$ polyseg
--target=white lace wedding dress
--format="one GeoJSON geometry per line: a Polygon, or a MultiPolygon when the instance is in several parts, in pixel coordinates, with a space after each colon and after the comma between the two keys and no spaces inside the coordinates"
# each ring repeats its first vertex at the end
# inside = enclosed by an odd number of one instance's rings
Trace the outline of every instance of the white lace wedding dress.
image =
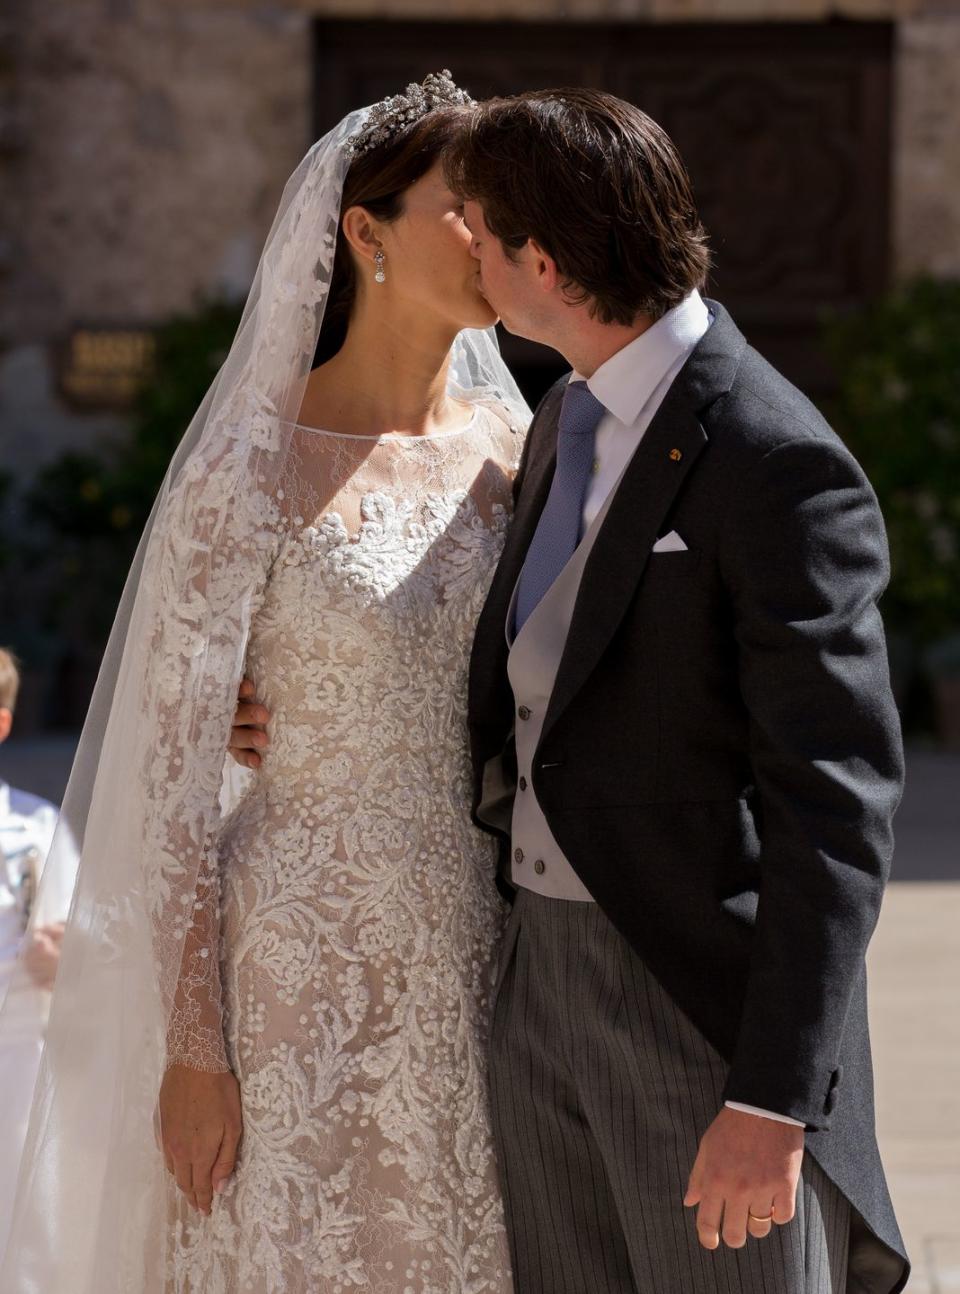
{"type": "Polygon", "coordinates": [[[468,663],[474,627],[503,543],[523,432],[480,405],[462,429],[421,439],[349,437],[299,428],[283,487],[267,582],[253,620],[246,670],[272,713],[270,750],[239,806],[223,821],[203,878],[208,915],[219,891],[219,949],[189,946],[173,1051],[216,1069],[219,1020],[208,1011],[222,1002],[226,1060],[240,1081],[244,1124],[238,1171],[208,1219],[191,1210],[171,1182],[169,1291],[188,1294],[504,1294],[512,1288],[489,1123],[485,1052],[495,956],[505,914],[494,884],[495,846],[469,820],[471,786],[465,713],[468,663]]]}

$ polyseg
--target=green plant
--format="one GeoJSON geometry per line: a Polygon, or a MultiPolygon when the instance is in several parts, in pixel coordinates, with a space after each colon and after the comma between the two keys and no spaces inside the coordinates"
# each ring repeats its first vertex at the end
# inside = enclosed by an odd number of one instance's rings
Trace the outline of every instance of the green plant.
{"type": "Polygon", "coordinates": [[[883,606],[886,623],[922,647],[960,626],[960,281],[921,279],[902,286],[874,305],[853,316],[829,320],[825,339],[839,378],[839,391],[827,414],[863,466],[877,493],[888,530],[893,575],[883,606]]]}
{"type": "Polygon", "coordinates": [[[47,565],[45,622],[72,643],[98,655],[107,635],[132,557],[173,452],[228,351],[239,322],[240,308],[220,301],[200,305],[195,312],[173,319],[157,328],[154,369],[133,406],[129,435],[92,453],[67,452],[40,471],[25,496],[26,515],[31,525],[32,562],[47,565]]]}

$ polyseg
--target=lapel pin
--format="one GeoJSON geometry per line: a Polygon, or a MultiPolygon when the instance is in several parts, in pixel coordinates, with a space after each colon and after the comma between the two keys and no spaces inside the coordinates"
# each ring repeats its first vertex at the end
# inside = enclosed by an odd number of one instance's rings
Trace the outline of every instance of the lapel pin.
{"type": "Polygon", "coordinates": [[[682,451],[678,448],[672,448],[669,453],[670,459],[675,462],[679,462],[683,456],[682,451]]]}

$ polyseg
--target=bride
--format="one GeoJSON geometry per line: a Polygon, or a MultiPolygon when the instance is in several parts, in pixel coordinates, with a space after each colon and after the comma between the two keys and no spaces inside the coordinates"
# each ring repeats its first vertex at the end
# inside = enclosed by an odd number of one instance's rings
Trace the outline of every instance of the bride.
{"type": "Polygon", "coordinates": [[[502,545],[528,411],[498,353],[460,208],[444,182],[440,157],[471,102],[444,73],[349,118],[311,149],[285,190],[234,345],[173,461],[128,581],[63,807],[84,845],[0,1286],[20,1294],[280,1294],[366,1290],[382,1294],[506,1294],[511,1284],[487,1107],[485,1044],[501,909],[493,879],[495,844],[472,827],[464,696],[472,632],[502,545]],[[272,716],[270,747],[256,775],[237,787],[223,761],[242,675],[254,676],[272,716]]]}

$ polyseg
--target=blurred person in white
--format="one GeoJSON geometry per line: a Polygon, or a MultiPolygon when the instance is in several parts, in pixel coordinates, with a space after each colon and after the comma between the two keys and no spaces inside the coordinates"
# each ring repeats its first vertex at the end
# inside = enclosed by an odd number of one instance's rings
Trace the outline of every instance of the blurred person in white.
{"type": "Polygon", "coordinates": [[[503,545],[529,412],[498,351],[461,207],[445,181],[440,157],[470,102],[445,72],[346,119],[311,149],[286,187],[232,349],[174,458],[128,579],[63,805],[82,830],[82,855],[17,1192],[11,1243],[0,1260],[0,1289],[25,1294],[333,1294],[360,1288],[382,1294],[508,1294],[512,1285],[490,1123],[486,1044],[504,906],[494,885],[497,845],[471,822],[466,684],[473,631],[503,545]],[[257,776],[233,792],[224,765],[238,688],[246,672],[273,713],[273,740],[257,776]]]}
{"type": "MultiPolygon", "coordinates": [[[[36,795],[14,787],[0,777],[0,1002],[9,997],[5,1009],[14,1028],[0,1036],[0,1099],[11,1115],[12,1139],[4,1144],[0,1165],[0,1245],[8,1229],[20,1157],[49,1006],[50,992],[56,971],[77,861],[76,852],[66,830],[56,836],[62,864],[54,869],[59,883],[39,889],[40,878],[53,841],[58,817],[58,807],[36,795]],[[22,945],[28,980],[11,988],[14,964],[22,945]]],[[[10,736],[20,681],[18,663],[12,652],[0,648],[0,745],[10,736]]]]}

